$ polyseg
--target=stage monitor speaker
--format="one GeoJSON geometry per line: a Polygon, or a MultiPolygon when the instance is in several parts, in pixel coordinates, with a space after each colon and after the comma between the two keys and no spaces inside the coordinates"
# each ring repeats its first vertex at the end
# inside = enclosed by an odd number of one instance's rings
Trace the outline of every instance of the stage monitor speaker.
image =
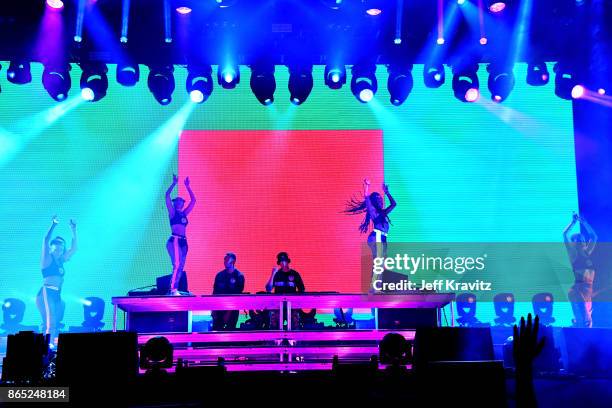
{"type": "MultiPolygon", "coordinates": [[[[164,295],[168,293],[170,289],[171,280],[172,278],[172,274],[169,274],[156,278],[156,283],[157,293],[160,295],[164,295]]],[[[178,290],[182,292],[188,292],[188,285],[187,274],[184,270],[178,285],[178,290]]]]}
{"type": "Polygon", "coordinates": [[[13,382],[19,384],[28,383],[35,384],[42,380],[44,363],[44,359],[48,351],[48,343],[47,336],[29,331],[25,331],[8,335],[7,341],[6,356],[3,360],[1,378],[3,382],[13,382]]]}
{"type": "Polygon", "coordinates": [[[138,373],[138,347],[137,332],[96,332],[94,333],[63,333],[59,335],[56,363],[56,377],[59,385],[69,385],[76,384],[81,387],[74,387],[84,391],[94,387],[104,394],[111,392],[110,388],[103,388],[110,384],[121,386],[134,381],[138,373]]]}
{"type": "Polygon", "coordinates": [[[426,367],[428,363],[438,361],[479,361],[494,360],[494,351],[490,328],[438,327],[440,328],[427,328],[423,327],[416,330],[414,349],[414,367],[417,371],[426,367]]]}
{"type": "Polygon", "coordinates": [[[568,358],[568,371],[574,374],[591,377],[606,378],[612,378],[612,329],[604,328],[563,328],[563,332],[568,358]]]}
{"type": "Polygon", "coordinates": [[[435,406],[462,407],[485,407],[489,408],[502,407],[507,408],[506,381],[504,368],[502,361],[440,361],[428,363],[425,371],[418,381],[419,386],[420,400],[424,402],[435,401],[435,406]]]}

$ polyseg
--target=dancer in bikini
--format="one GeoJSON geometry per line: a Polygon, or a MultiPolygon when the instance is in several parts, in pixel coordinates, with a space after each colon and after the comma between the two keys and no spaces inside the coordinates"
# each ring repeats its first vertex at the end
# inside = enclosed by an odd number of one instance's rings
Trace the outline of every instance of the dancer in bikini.
{"type": "Polygon", "coordinates": [[[194,194],[190,187],[189,178],[187,177],[184,182],[188,193],[190,197],[190,201],[185,209],[185,199],[178,197],[171,199],[171,194],[174,188],[178,183],[178,177],[174,174],[172,183],[166,192],[165,199],[171,226],[172,234],[169,238],[166,245],[167,250],[172,262],[173,270],[169,294],[174,296],[179,295],[178,286],[183,273],[185,263],[188,250],[188,245],[186,235],[186,227],[188,223],[187,217],[195,205],[196,199],[194,194]]]}
{"type": "Polygon", "coordinates": [[[64,264],[69,261],[77,250],[77,242],[76,223],[70,219],[70,226],[72,233],[72,241],[71,246],[67,251],[65,239],[60,236],[57,236],[51,239],[54,230],[60,221],[55,215],[52,219],[52,223],[43,241],[41,260],[41,267],[43,278],[43,284],[37,295],[36,303],[42,317],[43,325],[42,323],[43,333],[50,335],[49,343],[52,348],[57,343],[57,339],[62,312],[63,305],[61,297],[61,291],[64,280],[64,264]]]}

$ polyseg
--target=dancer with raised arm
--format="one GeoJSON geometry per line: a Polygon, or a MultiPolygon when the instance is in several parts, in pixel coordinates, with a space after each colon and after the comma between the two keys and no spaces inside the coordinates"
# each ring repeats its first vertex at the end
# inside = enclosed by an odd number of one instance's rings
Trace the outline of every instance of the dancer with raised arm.
{"type": "Polygon", "coordinates": [[[571,303],[574,316],[574,325],[578,327],[592,327],[592,320],[591,316],[592,308],[592,296],[595,271],[591,256],[596,246],[597,240],[597,235],[588,222],[582,217],[574,212],[572,220],[565,229],[563,233],[564,240],[574,274],[575,281],[568,293],[568,297],[571,303]],[[586,236],[581,233],[575,233],[570,236],[570,232],[577,224],[583,226],[586,232],[586,236]]]}
{"type": "Polygon", "coordinates": [[[58,216],[53,216],[51,225],[43,241],[41,260],[41,267],[43,278],[43,284],[37,295],[36,303],[42,317],[43,324],[42,326],[44,333],[50,335],[50,346],[53,347],[57,342],[57,336],[59,332],[59,325],[62,313],[62,308],[61,291],[64,280],[64,264],[69,261],[77,250],[77,240],[76,223],[71,219],[69,224],[72,232],[72,241],[70,249],[66,250],[66,240],[59,235],[51,239],[52,234],[59,222],[58,216]]]}
{"type": "Polygon", "coordinates": [[[389,214],[396,206],[396,202],[389,192],[388,185],[383,184],[382,188],[390,203],[388,207],[384,207],[383,199],[380,193],[376,192],[369,193],[370,183],[369,179],[364,179],[364,187],[363,200],[357,200],[353,198],[348,202],[344,212],[352,215],[366,213],[359,229],[363,233],[367,233],[371,222],[374,228],[369,235],[367,241],[372,253],[373,258],[380,257],[386,257],[387,247],[387,237],[389,230],[390,221],[389,214]]]}
{"type": "Polygon", "coordinates": [[[184,182],[188,193],[190,197],[190,202],[185,209],[185,201],[182,197],[171,198],[171,194],[173,190],[178,183],[178,177],[173,174],[173,181],[166,192],[165,197],[166,206],[168,211],[172,233],[167,242],[166,247],[172,263],[173,269],[169,294],[175,296],[179,296],[178,286],[182,276],[188,250],[188,245],[186,235],[186,227],[188,223],[187,217],[194,207],[196,202],[195,196],[190,186],[189,178],[187,177],[184,182]]]}

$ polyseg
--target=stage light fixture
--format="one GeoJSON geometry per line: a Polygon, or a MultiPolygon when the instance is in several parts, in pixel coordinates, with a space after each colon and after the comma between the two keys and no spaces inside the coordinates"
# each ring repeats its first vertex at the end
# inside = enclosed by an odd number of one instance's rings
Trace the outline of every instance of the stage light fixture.
{"type": "Polygon", "coordinates": [[[455,97],[462,102],[474,102],[478,100],[480,96],[479,87],[479,80],[477,74],[478,68],[478,64],[474,64],[467,67],[460,69],[453,67],[453,79],[452,86],[455,97]]]}
{"type": "Polygon", "coordinates": [[[21,85],[29,83],[32,81],[32,77],[31,70],[29,62],[19,61],[11,61],[7,73],[7,80],[12,83],[21,85]]]}
{"type": "Polygon", "coordinates": [[[123,86],[127,87],[131,87],[138,83],[140,78],[140,74],[139,65],[125,62],[117,64],[116,71],[116,78],[117,82],[123,86]]]}
{"type": "Polygon", "coordinates": [[[515,298],[512,293],[500,293],[494,296],[494,309],[497,317],[494,320],[497,326],[512,326],[516,322],[516,318],[514,316],[515,298]]]}
{"type": "Polygon", "coordinates": [[[431,88],[438,88],[445,83],[445,70],[443,64],[425,64],[423,73],[424,83],[426,87],[431,88]]]}
{"type": "Polygon", "coordinates": [[[84,320],[81,326],[88,331],[100,331],[105,323],[103,322],[105,305],[104,300],[98,297],[87,297],[83,303],[84,320]]]}
{"type": "Polygon", "coordinates": [[[337,10],[338,9],[342,6],[343,2],[343,0],[321,0],[322,3],[326,6],[331,9],[337,10]]]}
{"type": "Polygon", "coordinates": [[[189,7],[185,6],[180,6],[176,8],[177,13],[178,13],[181,15],[186,15],[191,13],[192,11],[193,10],[189,7]]]}
{"type": "Polygon", "coordinates": [[[71,87],[71,79],[70,74],[71,66],[67,62],[65,65],[61,64],[53,65],[45,65],[42,77],[42,82],[45,89],[52,98],[57,101],[63,101],[67,99],[69,91],[71,87]]]}
{"type": "Polygon", "coordinates": [[[392,105],[399,106],[404,103],[412,90],[414,85],[414,82],[412,74],[412,64],[397,65],[388,65],[388,78],[387,85],[390,96],[390,101],[392,105]]]}
{"type": "Polygon", "coordinates": [[[325,80],[325,85],[332,89],[340,89],[346,82],[346,69],[344,65],[333,66],[328,64],[325,68],[325,74],[324,72],[325,80]]]}
{"type": "Polygon", "coordinates": [[[215,1],[220,8],[227,8],[232,6],[236,4],[237,2],[237,0],[215,0],[215,1]]]}
{"type": "Polygon", "coordinates": [[[59,10],[63,9],[64,5],[64,2],[61,0],[46,0],[46,3],[48,7],[54,10],[59,10]]]}
{"type": "Polygon", "coordinates": [[[487,70],[489,73],[488,84],[488,88],[491,94],[491,99],[495,102],[500,103],[507,99],[514,87],[515,83],[515,78],[513,72],[512,67],[506,67],[502,65],[492,63],[487,66],[487,70]]]}
{"type": "Polygon", "coordinates": [[[362,2],[364,3],[365,11],[368,15],[373,16],[377,16],[381,14],[382,13],[385,0],[363,0],[362,2]]]}
{"type": "Polygon", "coordinates": [[[380,342],[379,347],[379,360],[381,364],[386,364],[394,366],[399,366],[409,364],[412,359],[411,344],[405,338],[405,337],[398,333],[387,333],[380,342]]]}
{"type": "Polygon", "coordinates": [[[603,88],[599,88],[598,90],[598,94],[603,96],[604,95],[606,94],[606,90],[603,88]]]}
{"type": "Polygon", "coordinates": [[[269,105],[273,103],[274,99],[274,93],[276,89],[276,84],[274,74],[275,68],[273,64],[269,63],[258,63],[252,66],[251,65],[252,74],[251,72],[250,85],[251,89],[258,101],[263,105],[269,105]]]}
{"type": "Polygon", "coordinates": [[[375,74],[376,68],[375,64],[367,63],[369,64],[355,64],[352,68],[351,91],[358,101],[365,103],[370,102],[373,98],[377,90],[377,80],[375,74]]]}
{"type": "Polygon", "coordinates": [[[304,103],[310,94],[313,88],[313,84],[312,65],[293,65],[288,67],[289,69],[289,76],[288,87],[290,94],[290,100],[292,104],[297,105],[304,103]]]}
{"type": "Polygon", "coordinates": [[[219,85],[226,89],[232,89],[236,87],[240,82],[240,75],[239,66],[235,65],[227,65],[223,66],[219,65],[217,75],[219,85]]]}
{"type": "Polygon", "coordinates": [[[536,86],[542,86],[548,84],[550,76],[546,63],[542,62],[537,63],[532,63],[528,64],[528,68],[526,80],[529,85],[536,86]]]}
{"type": "Polygon", "coordinates": [[[573,99],[578,99],[584,96],[584,95],[586,91],[583,85],[576,85],[572,88],[571,95],[573,99]]]}
{"type": "Polygon", "coordinates": [[[213,88],[212,69],[210,65],[190,65],[188,68],[188,74],[186,82],[186,89],[193,103],[203,103],[209,98],[212,92],[213,88]]]}
{"type": "Polygon", "coordinates": [[[468,89],[465,95],[466,102],[475,102],[480,98],[480,94],[479,89],[475,88],[471,88],[469,89],[468,89]]]}
{"type": "Polygon", "coordinates": [[[491,326],[487,323],[483,323],[476,317],[477,305],[476,299],[476,295],[472,293],[463,293],[458,295],[456,299],[457,313],[458,317],[457,322],[459,326],[468,327],[484,327],[491,326]]]}
{"type": "Polygon", "coordinates": [[[140,368],[154,371],[172,367],[173,363],[173,346],[166,337],[157,336],[159,337],[154,337],[148,340],[142,348],[140,352],[140,363],[139,361],[140,368]]]}
{"type": "Polygon", "coordinates": [[[555,322],[555,318],[553,316],[553,312],[554,298],[552,293],[539,293],[533,296],[532,303],[534,315],[539,317],[540,325],[548,326],[555,322]]]}
{"type": "Polygon", "coordinates": [[[445,44],[445,39],[441,37],[437,38],[436,42],[438,45],[442,45],[445,44]]]}
{"type": "Polygon", "coordinates": [[[498,13],[502,12],[507,6],[507,2],[503,1],[495,0],[487,0],[486,3],[487,7],[490,12],[495,14],[498,13]]]}
{"type": "Polygon", "coordinates": [[[172,100],[172,94],[175,89],[174,69],[173,65],[160,65],[156,66],[151,66],[148,78],[148,87],[156,100],[162,105],[168,105],[172,100]]]}
{"type": "Polygon", "coordinates": [[[3,323],[1,327],[3,331],[9,334],[12,334],[17,332],[23,328],[22,323],[24,317],[26,305],[22,300],[14,298],[5,299],[2,307],[3,317],[3,323]]]}
{"type": "Polygon", "coordinates": [[[460,5],[461,5],[465,4],[465,0],[457,0],[457,4],[460,5]]]}
{"type": "Polygon", "coordinates": [[[556,63],[553,69],[555,73],[555,94],[559,97],[566,100],[572,100],[572,92],[575,86],[578,85],[575,73],[572,68],[562,63],[556,63]]]}
{"type": "Polygon", "coordinates": [[[80,81],[81,95],[84,100],[92,102],[97,102],[106,96],[109,85],[107,75],[108,69],[106,65],[102,63],[82,63],[81,67],[83,71],[80,81]]]}

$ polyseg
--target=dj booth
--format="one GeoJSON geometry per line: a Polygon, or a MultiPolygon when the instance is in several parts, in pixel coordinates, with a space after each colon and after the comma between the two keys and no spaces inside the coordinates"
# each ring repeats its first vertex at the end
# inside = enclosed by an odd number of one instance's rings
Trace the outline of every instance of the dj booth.
{"type": "Polygon", "coordinates": [[[452,304],[456,295],[452,293],[406,293],[389,295],[375,294],[304,293],[300,294],[245,294],[233,295],[113,297],[113,331],[117,330],[118,311],[124,312],[125,330],[130,330],[130,315],[148,313],[186,313],[217,310],[277,310],[280,316],[279,327],[268,330],[245,330],[194,332],[187,330],[179,332],[138,333],[140,345],[157,336],[164,336],[175,346],[174,359],[180,358],[198,364],[213,363],[222,358],[233,362],[227,366],[231,370],[296,369],[296,364],[300,364],[300,369],[315,369],[328,368],[333,357],[357,359],[366,359],[378,353],[377,344],[389,332],[400,333],[409,340],[413,339],[416,327],[396,329],[379,328],[379,319],[382,311],[417,310],[433,312],[436,317],[434,324],[442,325],[442,308],[450,308],[450,325],[454,325],[454,314],[452,304]],[[373,309],[374,329],[327,328],[319,330],[297,330],[291,327],[291,318],[283,319],[291,314],[292,309],[320,309],[357,308],[373,309]]]}
{"type": "MultiPolygon", "coordinates": [[[[279,330],[283,330],[283,314],[285,310],[289,316],[292,309],[305,308],[322,308],[326,309],[345,308],[371,308],[375,310],[374,317],[378,330],[378,309],[429,309],[438,311],[438,324],[442,323],[439,311],[454,300],[455,295],[451,293],[433,293],[425,294],[417,293],[395,294],[348,294],[326,293],[303,293],[301,294],[257,294],[180,296],[112,297],[112,303],[114,307],[113,316],[113,331],[117,331],[117,314],[119,309],[126,314],[125,322],[129,322],[129,313],[159,312],[231,310],[257,309],[278,310],[280,315],[279,330]]],[[[291,319],[287,319],[287,330],[291,331],[291,319]]],[[[453,325],[454,315],[451,306],[451,325],[453,325]]],[[[131,330],[126,324],[125,330],[131,330]]]]}

